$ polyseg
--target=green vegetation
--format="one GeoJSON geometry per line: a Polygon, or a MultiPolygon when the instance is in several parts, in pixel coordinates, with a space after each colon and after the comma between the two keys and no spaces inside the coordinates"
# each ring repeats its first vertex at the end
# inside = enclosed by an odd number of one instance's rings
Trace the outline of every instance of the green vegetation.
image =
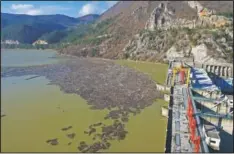
{"type": "MultiPolygon", "coordinates": [[[[85,25],[94,22],[98,17],[98,15],[90,15],[91,18],[86,17],[74,18],[63,15],[43,15],[39,16],[19,15],[13,14],[1,13],[1,22],[2,20],[1,27],[1,40],[17,40],[22,43],[25,44],[31,44],[35,41],[39,39],[39,38],[47,40],[50,43],[54,43],[58,42],[68,35],[74,34],[75,35],[74,31],[78,31],[80,27],[78,26],[79,27],[76,26],[81,24],[85,25]]],[[[83,32],[82,28],[81,31],[83,32]]],[[[79,37],[79,34],[78,36],[75,37],[79,37]]]]}
{"type": "MultiPolygon", "coordinates": [[[[18,27],[18,29],[14,29],[14,31],[13,31],[8,27],[4,29],[3,30],[2,36],[2,40],[9,39],[15,40],[19,40],[19,42],[27,42],[20,45],[4,45],[5,48],[37,48],[37,46],[35,47],[31,45],[29,44],[31,44],[38,39],[41,39],[46,41],[51,45],[43,46],[39,47],[42,48],[57,48],[57,49],[66,47],[69,44],[80,44],[99,45],[101,42],[110,37],[99,37],[98,39],[98,36],[106,34],[106,30],[110,24],[111,24],[113,19],[108,19],[104,21],[97,24],[91,24],[93,23],[85,24],[81,24],[74,28],[62,30],[48,31],[47,30],[42,33],[44,33],[43,35],[39,37],[39,35],[41,35],[42,30],[39,30],[39,25],[37,30],[35,29],[31,29],[28,31],[27,27],[30,27],[28,26],[24,26],[22,25],[23,28],[18,27]],[[5,32],[6,29],[10,29],[6,31],[5,32]],[[30,34],[30,37],[27,36],[30,34]],[[24,34],[26,33],[27,35],[24,34]]],[[[15,26],[10,26],[13,27],[15,26]]]]}
{"type": "Polygon", "coordinates": [[[177,35],[178,33],[178,30],[177,30],[173,28],[172,30],[171,28],[171,34],[174,39],[177,35]]]}
{"type": "Polygon", "coordinates": [[[71,29],[67,31],[67,36],[62,39],[61,42],[68,42],[73,43],[77,41],[79,39],[83,37],[88,34],[91,30],[91,24],[81,24],[79,25],[75,28],[71,29]]]}
{"type": "Polygon", "coordinates": [[[71,42],[77,44],[85,44],[98,45],[104,40],[108,38],[109,37],[103,37],[99,38],[97,37],[106,34],[106,31],[108,27],[112,24],[113,18],[111,18],[106,20],[105,20],[97,24],[81,25],[76,29],[74,33],[70,33],[66,39],[65,40],[69,42],[71,42]]]}
{"type": "Polygon", "coordinates": [[[196,46],[197,45],[200,38],[201,38],[201,34],[199,33],[195,33],[190,35],[189,34],[189,39],[190,41],[192,46],[196,46]]]}
{"type": "Polygon", "coordinates": [[[130,51],[132,48],[132,46],[127,46],[126,51],[130,51]]]}
{"type": "Polygon", "coordinates": [[[124,59],[128,59],[130,55],[128,54],[130,53],[124,53],[124,59]]]}
{"type": "Polygon", "coordinates": [[[43,40],[44,40],[50,44],[56,43],[60,41],[60,40],[68,35],[67,31],[61,30],[59,31],[55,30],[57,31],[53,31],[49,33],[47,33],[43,35],[38,39],[43,40]]]}
{"type": "Polygon", "coordinates": [[[139,62],[127,60],[117,60],[116,63],[125,66],[129,66],[127,67],[133,68],[141,72],[148,74],[156,83],[163,84],[165,83],[167,71],[168,69],[168,65],[166,64],[155,63],[147,62],[139,62]]]}
{"type": "Polygon", "coordinates": [[[142,29],[139,33],[141,37],[144,33],[146,33],[149,31],[146,29],[142,29]]]}
{"type": "Polygon", "coordinates": [[[233,18],[233,12],[219,12],[221,13],[217,13],[217,15],[224,16],[228,18],[233,18]]]}
{"type": "Polygon", "coordinates": [[[17,40],[22,43],[31,44],[39,38],[42,34],[53,31],[54,30],[63,29],[63,27],[58,25],[53,25],[45,23],[42,24],[38,23],[28,24],[26,25],[22,23],[23,24],[12,25],[2,28],[1,39],[4,40],[17,40]]]}
{"type": "Polygon", "coordinates": [[[91,51],[91,56],[93,57],[97,56],[97,52],[98,54],[97,49],[93,48],[91,51]]]}

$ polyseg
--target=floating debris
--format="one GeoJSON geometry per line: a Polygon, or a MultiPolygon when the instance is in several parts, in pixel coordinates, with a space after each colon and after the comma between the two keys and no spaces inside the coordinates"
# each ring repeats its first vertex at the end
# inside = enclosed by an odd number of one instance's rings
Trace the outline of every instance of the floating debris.
{"type": "Polygon", "coordinates": [[[95,127],[102,125],[102,122],[100,122],[96,124],[93,124],[94,128],[95,127]]]}
{"type": "Polygon", "coordinates": [[[89,148],[89,146],[83,141],[79,143],[81,144],[78,146],[79,151],[83,152],[87,152],[87,151],[89,148]]]}
{"type": "MultiPolygon", "coordinates": [[[[123,128],[125,128],[125,124],[121,123],[123,122],[119,120],[115,120],[112,125],[109,125],[107,126],[101,123],[97,123],[89,126],[90,129],[89,132],[86,132],[85,130],[86,135],[87,133],[90,135],[94,133],[93,138],[91,139],[96,140],[98,137],[98,141],[95,142],[90,145],[88,145],[84,142],[81,142],[79,147],[77,148],[82,152],[99,152],[97,151],[108,149],[111,145],[109,142],[109,141],[114,140],[119,140],[117,141],[124,140],[125,138],[127,133],[129,133],[123,128]],[[102,133],[96,133],[95,135],[96,129],[92,126],[100,127],[102,131],[102,133]]],[[[127,118],[126,116],[125,118],[127,118]]]]}
{"type": "Polygon", "coordinates": [[[61,129],[62,131],[66,131],[72,128],[72,126],[69,126],[61,129]]]}
{"type": "Polygon", "coordinates": [[[89,129],[92,129],[93,125],[91,125],[90,124],[89,129]]]}
{"type": "Polygon", "coordinates": [[[68,145],[71,145],[72,143],[73,142],[69,142],[68,145]]]}
{"type": "Polygon", "coordinates": [[[108,142],[103,142],[103,143],[99,141],[97,142],[96,142],[93,144],[89,146],[85,143],[80,144],[82,143],[79,144],[81,145],[77,148],[82,152],[98,152],[98,151],[103,149],[103,150],[107,149],[112,145],[108,142]]]}
{"type": "MultiPolygon", "coordinates": [[[[95,127],[103,127],[100,135],[102,138],[100,143],[94,143],[91,145],[82,144],[79,148],[81,152],[95,152],[99,149],[109,147],[105,143],[110,140],[120,140],[124,139],[127,132],[124,128],[123,122],[127,122],[128,117],[131,114],[139,114],[141,110],[148,106],[153,104],[153,100],[157,99],[159,93],[154,82],[146,75],[136,71],[136,70],[114,64],[113,62],[109,62],[92,59],[73,58],[75,60],[70,60],[65,63],[54,64],[38,66],[20,67],[22,68],[12,67],[4,68],[1,73],[1,77],[12,76],[35,75],[44,76],[50,81],[49,85],[58,85],[61,90],[66,93],[75,93],[87,100],[92,109],[108,109],[109,114],[106,115],[105,119],[111,119],[113,120],[118,119],[122,121],[111,125],[104,126],[98,123],[91,125],[89,131],[84,131],[85,134],[95,136],[96,131],[95,127]],[[94,84],[96,88],[92,88],[94,84]],[[117,78],[121,80],[116,80],[117,78]]],[[[69,127],[67,128],[62,128],[62,131],[66,131],[70,129],[69,127]]],[[[65,111],[60,108],[63,112],[65,111]]]]}
{"type": "Polygon", "coordinates": [[[97,129],[93,128],[89,131],[89,136],[93,133],[97,131],[95,130],[97,129]]]}
{"type": "Polygon", "coordinates": [[[127,117],[123,117],[121,118],[122,122],[128,122],[129,119],[127,117]]]}
{"type": "Polygon", "coordinates": [[[72,134],[67,134],[67,137],[71,139],[73,139],[74,138],[76,134],[74,133],[70,133],[72,134]]]}
{"type": "Polygon", "coordinates": [[[54,139],[50,139],[46,141],[48,143],[52,145],[58,145],[58,139],[56,138],[54,139]]]}

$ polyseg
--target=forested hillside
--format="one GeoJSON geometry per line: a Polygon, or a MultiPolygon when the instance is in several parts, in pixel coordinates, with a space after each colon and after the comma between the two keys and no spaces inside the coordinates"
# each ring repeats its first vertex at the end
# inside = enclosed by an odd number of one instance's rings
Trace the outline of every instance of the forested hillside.
{"type": "Polygon", "coordinates": [[[64,15],[39,15],[35,16],[16,14],[1,13],[1,40],[17,40],[21,43],[25,44],[31,44],[35,41],[37,40],[45,34],[44,38],[48,38],[48,40],[52,40],[52,44],[53,43],[59,40],[60,40],[60,36],[64,38],[66,31],[66,29],[73,28],[80,24],[86,24],[94,21],[100,16],[95,14],[87,15],[82,17],[76,18],[69,17],[64,15]],[[50,37],[55,36],[57,40],[53,40],[55,39],[50,37]],[[53,32],[50,34],[48,33],[53,32]]]}

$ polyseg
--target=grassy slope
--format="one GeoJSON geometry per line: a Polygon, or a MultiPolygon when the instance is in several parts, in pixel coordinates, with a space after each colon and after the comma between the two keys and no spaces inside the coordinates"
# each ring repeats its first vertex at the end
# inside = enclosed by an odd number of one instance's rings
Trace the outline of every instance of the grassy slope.
{"type": "Polygon", "coordinates": [[[130,67],[135,69],[139,71],[147,74],[156,82],[160,84],[164,84],[166,79],[166,77],[168,66],[167,64],[154,63],[148,62],[138,62],[127,60],[117,60],[116,63],[122,65],[130,67]]]}

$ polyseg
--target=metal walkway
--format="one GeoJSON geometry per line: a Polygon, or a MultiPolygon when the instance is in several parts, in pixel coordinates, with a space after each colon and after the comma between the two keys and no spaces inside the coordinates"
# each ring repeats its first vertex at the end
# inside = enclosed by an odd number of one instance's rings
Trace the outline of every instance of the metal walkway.
{"type": "MultiPolygon", "coordinates": [[[[171,145],[170,152],[174,153],[175,152],[186,152],[186,153],[190,152],[194,152],[194,145],[190,143],[190,135],[188,121],[187,115],[188,97],[192,98],[192,93],[190,88],[188,88],[186,84],[180,84],[180,76],[176,74],[175,79],[175,86],[173,88],[173,93],[171,93],[171,98],[173,102],[171,108],[172,111],[171,118],[169,114],[169,116],[172,120],[171,119],[172,125],[171,132],[171,145]]],[[[205,141],[205,137],[202,131],[202,129],[200,119],[200,115],[197,114],[198,115],[194,115],[197,124],[196,131],[196,136],[200,136],[201,138],[200,148],[200,152],[203,152],[208,153],[209,151],[208,147],[205,141]]],[[[193,99],[191,99],[192,101],[193,108],[196,114],[197,110],[195,103],[193,99]]],[[[176,64],[172,63],[171,66],[176,66],[176,64]]],[[[174,83],[171,83],[172,86],[174,83]]],[[[167,83],[169,82],[167,79],[167,83]]],[[[178,61],[177,64],[178,66],[178,61]]]]}
{"type": "Polygon", "coordinates": [[[185,97],[183,94],[183,90],[181,90],[186,88],[185,85],[175,85],[174,88],[173,100],[172,117],[172,137],[171,152],[193,152],[193,148],[191,144],[189,143],[190,137],[188,126],[188,120],[186,117],[186,112],[184,104],[184,101],[186,101],[185,97]]]}

